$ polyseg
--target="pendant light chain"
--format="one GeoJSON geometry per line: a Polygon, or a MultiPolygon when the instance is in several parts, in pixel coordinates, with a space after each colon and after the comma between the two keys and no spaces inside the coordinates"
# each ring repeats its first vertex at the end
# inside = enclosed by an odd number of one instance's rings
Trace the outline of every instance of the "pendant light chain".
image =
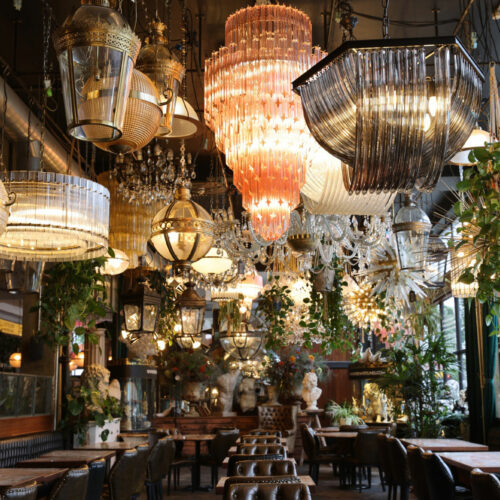
{"type": "Polygon", "coordinates": [[[43,90],[42,113],[40,141],[40,171],[44,171],[44,162],[45,136],[46,122],[47,100],[50,92],[51,94],[51,87],[50,78],[48,74],[48,58],[51,27],[51,16],[50,7],[44,4],[43,15],[43,74],[44,86],[43,90]]]}
{"type": "Polygon", "coordinates": [[[389,37],[389,19],[388,14],[389,0],[382,0],[383,15],[382,26],[382,34],[384,39],[388,39],[389,37]]]}

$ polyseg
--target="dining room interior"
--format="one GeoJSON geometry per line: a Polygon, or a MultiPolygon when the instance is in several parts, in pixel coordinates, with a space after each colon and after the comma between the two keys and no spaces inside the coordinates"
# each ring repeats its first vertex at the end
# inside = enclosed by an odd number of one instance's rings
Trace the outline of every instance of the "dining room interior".
{"type": "Polygon", "coordinates": [[[290,0],[286,5],[272,0],[5,0],[0,3],[0,500],[93,500],[232,499],[500,500],[500,99],[500,3],[496,0],[290,0]]]}

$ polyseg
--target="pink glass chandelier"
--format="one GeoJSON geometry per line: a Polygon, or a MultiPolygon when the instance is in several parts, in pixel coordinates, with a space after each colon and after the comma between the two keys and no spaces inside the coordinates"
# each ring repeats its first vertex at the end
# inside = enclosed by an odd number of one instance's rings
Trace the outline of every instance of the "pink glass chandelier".
{"type": "Polygon", "coordinates": [[[320,50],[312,47],[312,31],[310,19],[299,10],[284,5],[258,5],[237,11],[227,19],[225,27],[225,46],[212,54],[205,64],[205,121],[214,132],[217,147],[225,153],[227,165],[234,171],[233,183],[242,194],[244,208],[250,212],[254,227],[265,240],[276,240],[286,231],[290,223],[290,212],[300,203],[300,190],[305,182],[306,146],[309,135],[303,116],[300,100],[292,91],[291,81],[324,56],[320,50]]]}

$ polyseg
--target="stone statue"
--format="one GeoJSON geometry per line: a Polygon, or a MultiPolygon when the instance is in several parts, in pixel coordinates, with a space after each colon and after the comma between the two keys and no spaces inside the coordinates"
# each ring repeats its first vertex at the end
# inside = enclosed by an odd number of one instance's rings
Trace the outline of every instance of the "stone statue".
{"type": "Polygon", "coordinates": [[[251,378],[243,378],[238,388],[239,404],[242,412],[247,413],[255,409],[257,402],[255,387],[255,379],[251,378]]]}
{"type": "Polygon", "coordinates": [[[387,422],[387,397],[380,390],[380,389],[376,383],[365,383],[363,391],[363,405],[365,409],[365,414],[368,420],[379,423],[380,422],[387,422]]]}
{"type": "Polygon", "coordinates": [[[320,397],[322,393],[322,389],[317,387],[318,381],[317,374],[312,371],[305,374],[303,381],[302,397],[306,404],[306,411],[318,410],[317,401],[320,397]]]}
{"type": "Polygon", "coordinates": [[[352,410],[354,414],[360,418],[364,417],[363,410],[359,405],[359,403],[357,399],[353,396],[352,399],[352,410]]]}
{"type": "Polygon", "coordinates": [[[184,399],[192,403],[196,403],[200,401],[202,397],[202,393],[203,385],[200,381],[189,381],[185,383],[184,390],[184,399]]]}
{"type": "Polygon", "coordinates": [[[217,385],[219,392],[219,405],[222,411],[222,416],[232,416],[237,415],[232,410],[233,405],[234,393],[238,376],[239,376],[239,370],[230,370],[230,371],[221,375],[217,379],[217,385]]]}
{"type": "MultiPolygon", "coordinates": [[[[120,382],[115,378],[111,383],[109,382],[110,376],[110,371],[101,365],[95,364],[91,364],[85,368],[82,379],[82,385],[86,386],[92,391],[98,390],[103,400],[112,397],[121,400],[120,382]]],[[[96,411],[102,414],[102,408],[92,404],[87,408],[91,411],[96,411]]]]}
{"type": "Polygon", "coordinates": [[[278,401],[279,397],[279,390],[277,386],[275,385],[266,385],[266,387],[267,401],[262,405],[265,406],[272,406],[281,405],[278,401]]]}

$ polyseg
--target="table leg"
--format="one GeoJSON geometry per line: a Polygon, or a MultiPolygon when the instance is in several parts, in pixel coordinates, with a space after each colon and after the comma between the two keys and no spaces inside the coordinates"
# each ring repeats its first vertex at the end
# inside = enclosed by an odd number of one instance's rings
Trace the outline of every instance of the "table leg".
{"type": "Polygon", "coordinates": [[[194,489],[195,491],[200,489],[200,465],[199,461],[200,457],[201,442],[196,440],[195,445],[195,461],[194,484],[194,489]]]}

